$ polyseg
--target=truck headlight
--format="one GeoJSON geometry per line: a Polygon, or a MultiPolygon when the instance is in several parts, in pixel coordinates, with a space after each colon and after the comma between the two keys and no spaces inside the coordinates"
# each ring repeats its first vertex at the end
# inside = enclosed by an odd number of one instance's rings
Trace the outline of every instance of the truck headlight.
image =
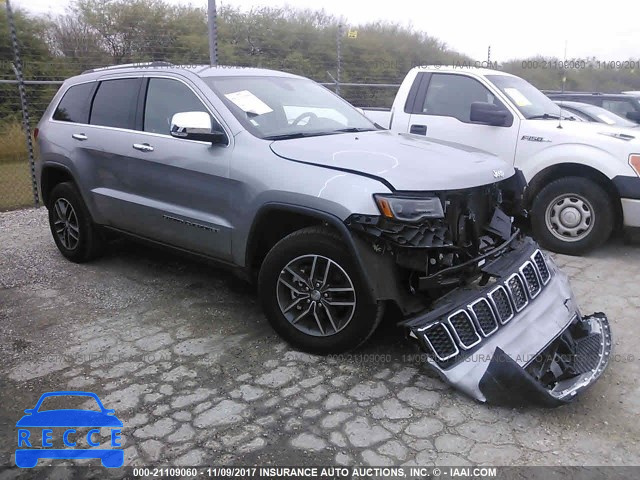
{"type": "Polygon", "coordinates": [[[640,176],[640,154],[631,154],[629,157],[629,165],[631,166],[638,176],[640,176]]]}
{"type": "Polygon", "coordinates": [[[426,218],[444,218],[444,213],[442,203],[440,199],[434,196],[424,197],[398,196],[375,194],[374,198],[379,209],[383,216],[406,222],[417,222],[426,218]]]}

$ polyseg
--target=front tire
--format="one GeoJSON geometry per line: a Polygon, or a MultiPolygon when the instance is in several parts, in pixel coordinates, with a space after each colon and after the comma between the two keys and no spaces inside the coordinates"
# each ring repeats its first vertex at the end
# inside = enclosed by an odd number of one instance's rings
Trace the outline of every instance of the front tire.
{"type": "Polygon", "coordinates": [[[384,306],[371,299],[361,274],[339,235],[324,227],[310,227],[292,233],[277,243],[267,255],[260,269],[258,280],[259,293],[264,312],[275,331],[290,344],[304,351],[321,354],[338,353],[354,349],[366,341],[379,325],[383,314],[384,306]]]}
{"type": "Polygon", "coordinates": [[[48,206],[50,227],[55,243],[62,254],[71,261],[78,263],[90,261],[102,253],[104,245],[104,240],[98,228],[94,225],[90,214],[82,198],[75,185],[70,182],[64,182],[55,186],[51,192],[48,206]]]}
{"type": "Polygon", "coordinates": [[[531,219],[533,235],[544,248],[559,253],[571,255],[581,255],[602,245],[610,236],[613,230],[615,213],[613,205],[607,192],[597,183],[589,179],[581,177],[567,177],[553,181],[538,192],[532,204],[531,219]]]}

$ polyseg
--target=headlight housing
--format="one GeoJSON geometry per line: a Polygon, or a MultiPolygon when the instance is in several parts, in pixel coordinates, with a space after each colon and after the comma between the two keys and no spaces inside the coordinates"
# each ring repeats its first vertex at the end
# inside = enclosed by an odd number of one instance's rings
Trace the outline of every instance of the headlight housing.
{"type": "Polygon", "coordinates": [[[628,161],[630,166],[631,166],[638,176],[640,176],[640,154],[631,154],[628,161]]]}
{"type": "Polygon", "coordinates": [[[444,218],[444,212],[441,200],[435,196],[426,196],[422,197],[416,196],[402,196],[375,194],[374,198],[379,209],[383,216],[405,222],[410,222],[414,223],[429,218],[444,218]]]}

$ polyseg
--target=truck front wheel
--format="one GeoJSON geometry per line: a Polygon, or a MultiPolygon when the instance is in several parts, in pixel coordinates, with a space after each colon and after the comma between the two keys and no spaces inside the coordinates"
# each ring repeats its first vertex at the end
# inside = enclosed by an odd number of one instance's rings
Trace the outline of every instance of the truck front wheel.
{"type": "Polygon", "coordinates": [[[581,177],[566,177],[551,182],[536,194],[532,203],[531,218],[533,234],[536,239],[544,248],[559,253],[571,255],[581,255],[601,245],[610,237],[614,224],[614,209],[608,193],[594,181],[581,177]]]}
{"type": "Polygon", "coordinates": [[[381,321],[384,306],[370,298],[361,274],[339,235],[324,227],[310,227],[292,233],[278,242],[267,255],[260,269],[258,280],[259,294],[264,311],[270,323],[279,335],[292,345],[304,351],[321,354],[338,353],[354,349],[368,339],[381,321]]]}

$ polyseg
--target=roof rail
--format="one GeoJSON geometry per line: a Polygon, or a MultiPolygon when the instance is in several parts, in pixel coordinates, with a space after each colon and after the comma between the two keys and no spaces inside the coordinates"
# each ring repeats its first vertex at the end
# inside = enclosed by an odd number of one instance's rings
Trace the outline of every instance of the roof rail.
{"type": "Polygon", "coordinates": [[[114,70],[126,68],[135,68],[158,67],[170,67],[175,65],[170,62],[164,61],[152,61],[150,62],[140,62],[114,65],[89,69],[82,72],[82,74],[104,71],[114,70]]]}

